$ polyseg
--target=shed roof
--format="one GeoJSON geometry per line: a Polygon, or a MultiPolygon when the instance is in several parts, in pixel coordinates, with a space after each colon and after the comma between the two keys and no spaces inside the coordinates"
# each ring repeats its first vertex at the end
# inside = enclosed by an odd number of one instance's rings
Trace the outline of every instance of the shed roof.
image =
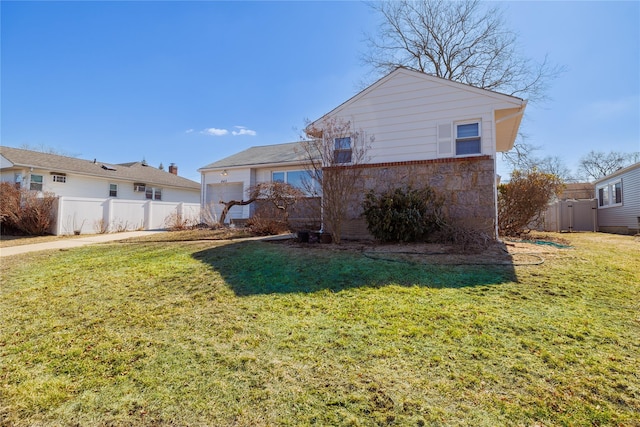
{"type": "Polygon", "coordinates": [[[82,175],[144,183],[149,184],[198,190],[201,187],[199,183],[147,165],[141,162],[135,162],[115,164],[102,162],[95,160],[88,160],[53,154],[2,146],[0,150],[0,155],[11,164],[1,167],[26,167],[64,173],[73,173],[82,175]]]}

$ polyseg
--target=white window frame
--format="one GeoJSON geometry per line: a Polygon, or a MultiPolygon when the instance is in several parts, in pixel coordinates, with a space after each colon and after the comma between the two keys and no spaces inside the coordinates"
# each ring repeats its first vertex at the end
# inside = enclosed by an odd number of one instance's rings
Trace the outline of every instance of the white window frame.
{"type": "Polygon", "coordinates": [[[598,202],[598,209],[604,209],[614,207],[623,206],[623,196],[622,179],[617,179],[617,180],[609,182],[605,184],[597,186],[596,190],[598,202]],[[616,199],[616,187],[619,186],[619,191],[620,199],[618,202],[616,199]]]}
{"type": "Polygon", "coordinates": [[[58,183],[66,183],[66,175],[53,174],[52,177],[52,181],[58,183]]]}
{"type": "Polygon", "coordinates": [[[317,181],[313,177],[311,172],[307,170],[303,169],[298,169],[294,170],[290,170],[286,171],[280,170],[275,170],[271,172],[271,182],[282,182],[290,184],[289,179],[289,173],[297,173],[301,172],[309,174],[308,178],[310,181],[310,185],[314,188],[310,189],[305,187],[295,187],[307,194],[307,195],[311,196],[319,194],[318,186],[319,188],[317,181]],[[274,179],[275,174],[283,174],[283,180],[277,179],[279,180],[274,179]]]}
{"type": "Polygon", "coordinates": [[[162,200],[162,188],[152,187],[146,186],[145,191],[145,198],[149,200],[162,200]]]}
{"type": "Polygon", "coordinates": [[[29,188],[33,191],[43,191],[44,182],[44,178],[43,175],[39,174],[30,174],[29,188]],[[39,177],[39,182],[34,180],[35,177],[39,177]]]}
{"type": "Polygon", "coordinates": [[[352,162],[353,150],[352,139],[351,135],[346,137],[341,137],[333,138],[333,156],[334,156],[333,160],[335,164],[351,164],[352,162]],[[338,148],[338,140],[342,141],[347,140],[349,144],[349,148],[338,148]],[[348,160],[344,161],[339,161],[339,156],[342,154],[346,155],[348,152],[348,160]]]}
{"type": "Polygon", "coordinates": [[[475,119],[471,120],[467,120],[454,122],[453,131],[454,135],[453,142],[453,152],[456,157],[466,157],[482,155],[482,121],[479,119],[475,119]],[[479,147],[479,151],[472,153],[458,154],[458,142],[466,142],[470,141],[478,139],[479,147]],[[477,124],[478,130],[478,135],[471,137],[458,137],[458,126],[469,125],[471,124],[477,124]]]}
{"type": "Polygon", "coordinates": [[[118,196],[118,184],[113,183],[109,183],[109,190],[108,194],[110,198],[111,197],[117,198],[118,196]],[[113,189],[114,187],[115,189],[115,190],[113,189]],[[115,194],[112,193],[116,192],[115,193],[115,194]]]}

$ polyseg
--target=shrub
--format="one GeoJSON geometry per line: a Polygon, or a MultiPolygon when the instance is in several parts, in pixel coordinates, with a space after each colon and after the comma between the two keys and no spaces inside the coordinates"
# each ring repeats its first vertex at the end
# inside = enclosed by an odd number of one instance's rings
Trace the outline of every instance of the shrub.
{"type": "Polygon", "coordinates": [[[423,241],[440,228],[444,222],[444,217],[442,211],[444,200],[431,187],[427,186],[419,189],[407,188],[396,188],[377,195],[372,189],[366,195],[363,204],[364,214],[369,232],[377,239],[386,242],[404,242],[423,241]]]}
{"type": "Polygon", "coordinates": [[[288,224],[285,218],[285,214],[279,209],[272,205],[265,205],[260,207],[252,217],[247,221],[246,225],[254,235],[275,235],[287,232],[289,229],[288,224]]]}
{"type": "Polygon", "coordinates": [[[189,217],[177,212],[172,212],[165,218],[164,223],[167,228],[171,231],[175,231],[191,229],[195,227],[198,223],[196,218],[189,217]]]}
{"type": "Polygon", "coordinates": [[[3,229],[17,231],[29,235],[43,235],[49,233],[54,220],[54,216],[57,198],[51,193],[43,193],[22,189],[16,188],[12,183],[0,183],[0,222],[3,229]]]}
{"type": "Polygon", "coordinates": [[[511,178],[509,182],[498,186],[498,226],[500,235],[512,236],[529,231],[530,226],[536,224],[540,219],[541,214],[545,211],[550,201],[561,192],[564,186],[562,179],[553,174],[540,172],[534,169],[527,171],[514,170],[511,174],[511,178]]]}

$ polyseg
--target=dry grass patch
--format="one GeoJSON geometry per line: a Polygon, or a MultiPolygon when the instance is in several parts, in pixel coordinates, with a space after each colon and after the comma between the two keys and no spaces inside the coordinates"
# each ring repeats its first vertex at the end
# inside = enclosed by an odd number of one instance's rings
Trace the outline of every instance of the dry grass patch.
{"type": "Polygon", "coordinates": [[[12,265],[1,264],[0,318],[0,425],[86,425],[90,426],[167,425],[269,426],[332,425],[458,425],[465,426],[640,425],[640,379],[636,365],[640,357],[640,271],[640,244],[632,238],[589,233],[564,236],[574,248],[564,250],[541,247],[543,265],[441,265],[427,260],[408,263],[367,258],[357,251],[327,250],[321,245],[302,248],[258,242],[163,242],[113,243],[58,252],[16,256],[12,265]]]}

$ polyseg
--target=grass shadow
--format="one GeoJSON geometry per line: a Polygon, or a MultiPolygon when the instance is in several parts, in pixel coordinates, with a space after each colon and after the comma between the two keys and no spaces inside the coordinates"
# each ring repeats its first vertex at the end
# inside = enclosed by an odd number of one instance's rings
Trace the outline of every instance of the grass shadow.
{"type": "Polygon", "coordinates": [[[509,255],[504,255],[499,261],[485,256],[486,263],[469,262],[459,256],[447,256],[440,253],[438,259],[426,254],[415,254],[417,257],[390,258],[387,252],[383,258],[356,251],[330,250],[312,245],[305,247],[297,247],[280,244],[253,241],[231,243],[195,252],[193,257],[219,273],[237,296],[268,294],[310,293],[322,290],[339,291],[351,288],[393,285],[410,286],[423,286],[435,288],[459,288],[472,286],[493,285],[517,281],[514,266],[509,255]],[[442,258],[454,261],[442,264],[442,258]]]}

